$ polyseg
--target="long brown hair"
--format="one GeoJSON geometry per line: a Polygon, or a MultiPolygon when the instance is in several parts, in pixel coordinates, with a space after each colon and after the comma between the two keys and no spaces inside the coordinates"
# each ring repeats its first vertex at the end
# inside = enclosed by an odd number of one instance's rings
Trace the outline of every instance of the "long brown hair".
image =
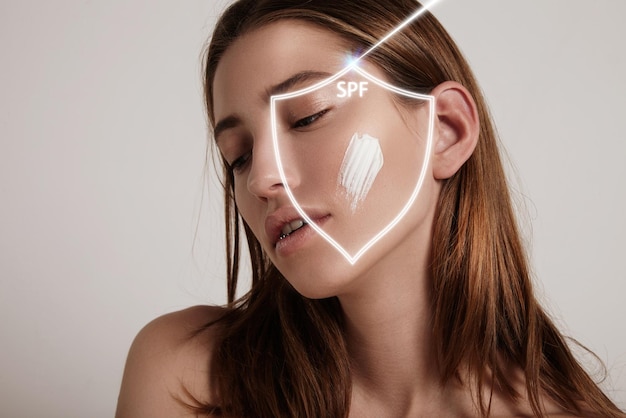
{"type": "MultiPolygon", "coordinates": [[[[624,416],[575,360],[564,339],[535,299],[524,249],[521,243],[498,150],[496,134],[478,84],[460,51],[434,16],[427,12],[366,58],[383,69],[394,85],[412,91],[427,93],[441,83],[453,79],[468,88],[477,105],[481,128],[476,151],[461,169],[445,182],[439,200],[434,228],[432,256],[434,337],[443,384],[462,375],[471,377],[465,382],[472,391],[481,416],[489,416],[489,399],[482,394],[486,376],[514,402],[519,396],[510,381],[504,365],[515,365],[524,371],[528,400],[535,415],[543,416],[542,397],[548,397],[569,413],[619,417],[624,416]]],[[[311,300],[299,295],[272,265],[260,245],[237,211],[233,197],[233,177],[225,168],[224,179],[228,273],[228,312],[219,322],[221,331],[214,354],[211,380],[219,401],[218,405],[198,405],[197,411],[236,417],[347,417],[350,408],[351,380],[340,305],[337,299],[311,300]],[[252,287],[246,295],[236,300],[242,226],[245,232],[252,263],[252,287]]],[[[299,19],[330,30],[348,42],[355,51],[367,49],[416,10],[416,0],[361,0],[357,1],[297,0],[239,0],[229,7],[218,22],[205,57],[205,97],[209,120],[214,127],[213,80],[222,55],[240,35],[280,19],[299,19]]]]}

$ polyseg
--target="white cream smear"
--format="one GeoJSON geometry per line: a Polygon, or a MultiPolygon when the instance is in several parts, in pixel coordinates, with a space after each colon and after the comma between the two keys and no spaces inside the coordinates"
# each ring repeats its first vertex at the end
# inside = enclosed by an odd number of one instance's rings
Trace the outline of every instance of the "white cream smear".
{"type": "Polygon", "coordinates": [[[379,140],[367,134],[360,136],[355,132],[345,153],[341,166],[338,180],[340,185],[344,187],[350,200],[352,212],[355,212],[358,206],[367,195],[375,179],[383,165],[383,156],[379,140]]]}

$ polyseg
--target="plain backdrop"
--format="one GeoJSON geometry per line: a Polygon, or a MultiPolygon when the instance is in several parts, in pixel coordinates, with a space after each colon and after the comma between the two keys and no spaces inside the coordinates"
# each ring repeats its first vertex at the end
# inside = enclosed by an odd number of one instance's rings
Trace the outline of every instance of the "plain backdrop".
{"type": "MultiPolygon", "coordinates": [[[[112,417],[127,351],[136,332],[153,317],[194,304],[225,303],[221,200],[214,180],[204,180],[207,131],[201,92],[201,53],[216,17],[227,1],[85,0],[1,0],[0,13],[0,417],[112,417]]],[[[607,391],[622,407],[626,407],[625,257],[626,169],[626,104],[625,2],[621,0],[537,0],[525,1],[479,0],[444,0],[433,10],[464,50],[484,90],[510,160],[512,184],[533,263],[538,293],[563,330],[596,352],[608,367],[607,391]]]]}

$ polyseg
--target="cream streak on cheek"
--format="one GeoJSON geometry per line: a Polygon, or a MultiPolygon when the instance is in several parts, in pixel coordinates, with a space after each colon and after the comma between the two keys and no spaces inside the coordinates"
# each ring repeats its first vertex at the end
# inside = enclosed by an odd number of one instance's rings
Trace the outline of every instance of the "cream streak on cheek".
{"type": "Polygon", "coordinates": [[[345,190],[350,201],[351,210],[355,212],[358,206],[366,197],[376,177],[383,165],[383,156],[379,141],[378,139],[366,134],[360,136],[356,132],[352,138],[343,159],[340,170],[338,182],[345,190]]]}

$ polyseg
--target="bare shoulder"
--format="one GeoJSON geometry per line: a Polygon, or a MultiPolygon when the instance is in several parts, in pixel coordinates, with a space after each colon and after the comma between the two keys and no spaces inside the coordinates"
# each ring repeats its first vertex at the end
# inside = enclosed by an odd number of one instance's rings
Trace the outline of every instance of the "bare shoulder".
{"type": "Polygon", "coordinates": [[[554,414],[550,414],[546,415],[546,418],[579,418],[581,417],[565,413],[558,413],[554,414]]]}
{"type": "MultiPolygon", "coordinates": [[[[504,368],[509,380],[513,387],[520,396],[515,400],[511,400],[509,397],[497,390],[494,389],[491,408],[491,416],[495,418],[508,418],[512,417],[519,418],[532,418],[536,416],[532,409],[526,389],[526,379],[523,372],[519,367],[513,365],[509,365],[504,368]]],[[[563,410],[555,401],[551,399],[545,394],[540,394],[540,402],[543,408],[543,413],[546,418],[569,418],[580,417],[577,415],[573,415],[563,410]]]]}
{"type": "Polygon", "coordinates": [[[201,333],[196,333],[204,326],[218,319],[227,311],[223,307],[197,306],[162,316],[150,322],[140,331],[131,345],[126,364],[115,418],[170,417],[189,415],[189,410],[184,407],[182,402],[190,402],[191,396],[201,402],[211,402],[209,382],[210,364],[216,327],[210,327],[201,333]]]}

